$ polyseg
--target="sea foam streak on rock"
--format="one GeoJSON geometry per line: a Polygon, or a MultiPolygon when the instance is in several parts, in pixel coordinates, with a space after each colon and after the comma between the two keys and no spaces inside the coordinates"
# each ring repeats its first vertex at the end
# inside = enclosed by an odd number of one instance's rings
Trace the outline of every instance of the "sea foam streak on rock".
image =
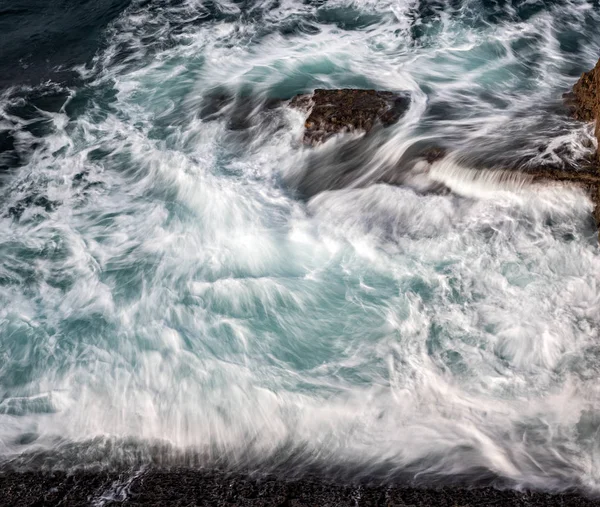
{"type": "Polygon", "coordinates": [[[432,163],[427,175],[432,179],[443,183],[452,190],[460,194],[469,196],[480,197],[486,193],[502,191],[519,191],[533,183],[534,177],[523,172],[498,169],[478,168],[470,168],[451,158],[447,157],[432,163]]]}

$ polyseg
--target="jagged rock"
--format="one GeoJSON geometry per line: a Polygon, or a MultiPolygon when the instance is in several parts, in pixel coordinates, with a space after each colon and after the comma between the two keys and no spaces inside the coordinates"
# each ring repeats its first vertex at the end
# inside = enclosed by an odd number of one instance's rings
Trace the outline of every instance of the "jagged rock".
{"type": "MultiPolygon", "coordinates": [[[[575,118],[587,122],[596,121],[595,132],[595,136],[598,141],[598,145],[594,167],[596,174],[600,172],[598,165],[600,162],[600,59],[595,67],[591,70],[582,74],[580,78],[574,86],[571,94],[568,95],[568,101],[573,108],[575,118]]],[[[594,203],[594,217],[600,230],[600,182],[589,184],[589,193],[591,198],[594,203]]]]}
{"type": "Polygon", "coordinates": [[[593,70],[583,73],[573,88],[573,92],[570,101],[574,109],[574,115],[577,119],[588,122],[596,120],[595,136],[599,141],[597,155],[598,160],[600,161],[600,59],[593,70]]]}
{"type": "Polygon", "coordinates": [[[305,124],[305,130],[303,138],[304,143],[313,145],[324,141],[338,133],[349,132],[363,132],[368,133],[378,123],[386,127],[396,122],[406,111],[410,104],[410,97],[406,94],[372,90],[346,89],[329,90],[317,89],[312,94],[296,96],[290,101],[290,105],[298,109],[305,110],[308,114],[305,124]]]}

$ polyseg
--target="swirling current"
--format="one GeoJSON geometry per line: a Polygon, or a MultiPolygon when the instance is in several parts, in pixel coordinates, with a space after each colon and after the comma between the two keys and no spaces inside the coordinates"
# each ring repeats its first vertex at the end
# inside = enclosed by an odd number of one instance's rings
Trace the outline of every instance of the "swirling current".
{"type": "Polygon", "coordinates": [[[54,3],[9,0],[1,6],[0,155],[0,461],[26,467],[34,463],[57,467],[159,462],[275,468],[407,478],[414,483],[490,483],[554,491],[575,487],[600,490],[600,258],[591,202],[583,190],[554,185],[532,187],[517,179],[496,178],[490,168],[566,167],[578,171],[578,161],[595,147],[591,126],[573,121],[565,112],[561,95],[600,57],[600,5],[595,1],[483,0],[148,0],[54,3]],[[370,88],[411,94],[410,108],[398,123],[363,140],[349,134],[312,148],[301,144],[304,117],[286,101],[316,88],[370,88]],[[452,153],[425,174],[410,159],[415,149],[434,143],[452,153]]]}

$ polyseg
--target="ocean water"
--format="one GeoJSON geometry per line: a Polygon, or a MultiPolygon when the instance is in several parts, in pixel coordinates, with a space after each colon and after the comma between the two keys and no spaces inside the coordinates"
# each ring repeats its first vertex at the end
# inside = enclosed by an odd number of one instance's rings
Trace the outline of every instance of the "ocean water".
{"type": "Polygon", "coordinates": [[[416,484],[488,483],[555,491],[575,487],[600,492],[600,258],[591,202],[583,190],[555,185],[535,186],[507,171],[540,167],[581,170],[578,160],[595,148],[591,127],[570,120],[561,97],[600,56],[600,5],[595,1],[246,0],[242,1],[150,0],[51,3],[9,0],[0,9],[0,189],[0,462],[22,466],[70,467],[152,463],[304,470],[408,480],[416,484]],[[303,114],[287,107],[287,99],[315,88],[370,88],[410,93],[410,108],[397,124],[365,138],[343,135],[313,149],[302,145],[303,114]],[[449,156],[428,167],[413,154],[428,145],[444,146],[449,156]]]}

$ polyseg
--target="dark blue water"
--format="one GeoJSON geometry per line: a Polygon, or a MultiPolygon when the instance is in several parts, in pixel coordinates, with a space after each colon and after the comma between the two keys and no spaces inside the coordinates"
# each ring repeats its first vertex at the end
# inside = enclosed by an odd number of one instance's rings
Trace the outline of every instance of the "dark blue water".
{"type": "Polygon", "coordinates": [[[102,44],[104,32],[108,24],[116,18],[129,4],[128,0],[100,1],[85,1],[77,2],[68,0],[49,3],[29,0],[19,1],[5,0],[0,8],[0,31],[3,35],[0,45],[0,59],[2,66],[1,86],[27,83],[35,85],[49,79],[62,81],[74,77],[73,67],[88,63],[102,44]]]}
{"type": "Polygon", "coordinates": [[[349,467],[363,475],[403,476],[418,482],[469,480],[559,490],[575,486],[598,490],[600,260],[590,201],[582,190],[557,186],[532,187],[525,178],[506,176],[506,170],[538,168],[580,170],[580,159],[594,150],[592,127],[570,120],[561,96],[600,57],[600,8],[596,2],[372,1],[187,1],[10,2],[0,9],[0,458],[5,461],[66,467],[96,464],[187,461],[202,466],[228,463],[333,469],[349,467]],[[288,108],[287,99],[315,88],[372,88],[410,95],[410,109],[396,125],[367,137],[342,136],[313,149],[301,145],[304,113],[288,108]],[[447,157],[430,165],[417,156],[423,146],[444,147],[447,157]],[[301,193],[310,180],[311,198],[301,193]]]}

